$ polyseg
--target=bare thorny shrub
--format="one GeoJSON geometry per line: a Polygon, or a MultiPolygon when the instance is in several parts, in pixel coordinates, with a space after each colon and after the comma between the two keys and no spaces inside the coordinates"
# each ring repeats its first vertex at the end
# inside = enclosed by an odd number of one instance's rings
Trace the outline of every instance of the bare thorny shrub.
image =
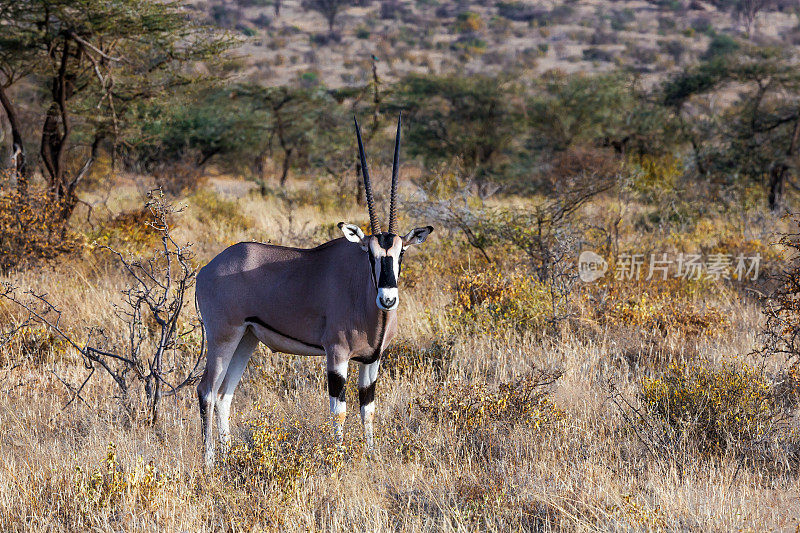
{"type": "Polygon", "coordinates": [[[181,389],[197,380],[203,339],[199,322],[185,319],[182,315],[197,273],[190,245],[178,243],[171,233],[173,218],[181,211],[166,200],[160,191],[151,191],[146,205],[151,216],[147,223],[159,236],[159,244],[149,257],[136,259],[102,244],[98,249],[111,254],[130,282],[122,292],[122,301],[113,307],[120,324],[90,326],[81,340],[62,324],[62,310],[46,295],[29,288],[23,291],[7,282],[0,291],[0,298],[14,303],[24,311],[25,317],[0,339],[8,341],[20,327],[33,325],[45,328],[59,337],[79,355],[88,373],[80,383],[74,384],[61,380],[72,392],[70,403],[77,399],[86,402],[80,394],[98,371],[105,372],[115,383],[123,406],[129,415],[144,411],[149,422],[156,422],[162,399],[175,394],[181,389]]]}
{"type": "MultiPolygon", "coordinates": [[[[763,311],[767,322],[762,332],[763,345],[758,352],[765,360],[770,357],[777,359],[782,373],[779,390],[782,402],[796,406],[800,401],[800,230],[779,235],[778,243],[789,253],[785,269],[773,276],[776,285],[771,293],[762,297],[763,311]]],[[[796,227],[800,227],[800,214],[795,214],[790,217],[796,227]]]]}

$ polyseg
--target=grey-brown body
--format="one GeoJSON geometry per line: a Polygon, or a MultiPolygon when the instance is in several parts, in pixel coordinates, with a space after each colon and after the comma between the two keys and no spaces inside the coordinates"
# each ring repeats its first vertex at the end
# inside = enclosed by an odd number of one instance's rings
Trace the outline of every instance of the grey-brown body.
{"type": "Polygon", "coordinates": [[[210,342],[237,335],[244,325],[249,325],[258,339],[274,351],[302,355],[329,355],[335,358],[335,365],[353,357],[369,360],[396,335],[396,311],[381,311],[374,305],[377,290],[371,282],[370,265],[360,247],[342,237],[310,249],[299,249],[252,242],[238,243],[224,250],[199,272],[197,278],[198,305],[210,342]],[[256,316],[272,330],[246,319],[256,316]],[[210,320],[205,317],[225,317],[210,320]]]}

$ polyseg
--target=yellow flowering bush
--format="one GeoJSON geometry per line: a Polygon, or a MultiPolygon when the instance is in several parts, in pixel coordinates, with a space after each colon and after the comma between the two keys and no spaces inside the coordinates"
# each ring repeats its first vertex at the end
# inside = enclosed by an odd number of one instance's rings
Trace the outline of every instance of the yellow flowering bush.
{"type": "Polygon", "coordinates": [[[249,437],[244,440],[234,443],[226,456],[224,475],[235,484],[265,486],[269,493],[276,496],[274,504],[293,498],[310,477],[321,471],[330,475],[337,475],[345,465],[343,458],[347,456],[356,456],[362,451],[355,439],[345,439],[342,449],[337,449],[330,437],[331,428],[327,419],[324,423],[304,427],[301,421],[288,422],[284,419],[275,421],[266,414],[248,422],[249,437]]]}
{"type": "Polygon", "coordinates": [[[696,443],[701,452],[712,453],[724,452],[733,444],[755,444],[769,436],[776,426],[778,415],[774,402],[770,385],[758,371],[750,366],[727,363],[718,368],[697,365],[691,366],[673,363],[662,377],[643,379],[640,392],[641,400],[647,412],[662,420],[679,435],[696,443]]]}
{"type": "Polygon", "coordinates": [[[459,14],[456,18],[454,26],[455,31],[459,33],[471,33],[480,31],[484,29],[485,25],[479,14],[474,12],[466,11],[459,14]]]}
{"type": "Polygon", "coordinates": [[[495,267],[490,267],[483,270],[465,272],[457,278],[454,287],[454,300],[447,308],[448,322],[462,327],[471,332],[488,333],[495,333],[507,330],[536,330],[544,327],[552,313],[550,293],[547,286],[520,272],[502,272],[495,267]]]}
{"type": "Polygon", "coordinates": [[[459,431],[470,431],[500,424],[510,425],[524,424],[539,428],[551,425],[564,418],[564,413],[549,400],[546,386],[559,378],[560,372],[532,377],[528,377],[509,382],[502,383],[495,387],[482,383],[471,383],[459,381],[442,382],[432,391],[415,402],[421,411],[437,421],[449,423],[459,431]]]}
{"type": "Polygon", "coordinates": [[[698,303],[701,299],[694,297],[694,285],[681,279],[668,279],[633,282],[623,282],[615,280],[589,289],[603,292],[602,296],[589,293],[591,299],[600,303],[591,307],[595,320],[602,324],[629,326],[665,334],[672,332],[677,332],[685,336],[716,335],[724,332],[730,323],[729,316],[712,304],[698,303]]]}
{"type": "Polygon", "coordinates": [[[435,375],[440,376],[444,374],[452,359],[452,354],[447,345],[442,340],[436,340],[427,346],[405,340],[393,342],[381,355],[381,370],[395,380],[410,377],[422,370],[429,369],[433,371],[435,375]]]}
{"type": "Polygon", "coordinates": [[[63,338],[48,328],[38,324],[25,325],[15,331],[14,335],[10,337],[0,352],[0,364],[5,364],[12,359],[16,362],[24,361],[39,365],[54,359],[56,354],[64,353],[69,345],[63,338]]]}
{"type": "Polygon", "coordinates": [[[129,502],[147,506],[154,504],[158,495],[167,489],[169,484],[176,482],[174,476],[161,472],[152,461],[145,463],[140,459],[133,468],[126,471],[117,460],[116,446],[112,443],[108,447],[106,456],[101,465],[87,472],[78,465],[75,472],[75,484],[76,494],[80,502],[86,507],[92,506],[97,507],[115,506],[124,500],[129,502]]]}
{"type": "Polygon", "coordinates": [[[158,231],[150,224],[156,221],[147,206],[135,210],[117,214],[96,231],[87,234],[88,239],[96,245],[103,246],[108,246],[115,249],[137,252],[156,246],[160,236],[158,231]]]}
{"type": "Polygon", "coordinates": [[[68,229],[60,216],[62,205],[53,201],[46,191],[30,189],[24,195],[5,184],[10,181],[10,171],[0,171],[0,271],[4,271],[17,267],[55,258],[61,255],[75,253],[82,248],[83,242],[76,234],[68,229]]]}
{"type": "Polygon", "coordinates": [[[648,194],[655,195],[660,192],[673,190],[683,174],[682,163],[672,155],[659,156],[647,155],[628,156],[626,163],[627,169],[631,177],[633,189],[648,194]]]}
{"type": "Polygon", "coordinates": [[[248,424],[251,434],[247,442],[239,442],[233,445],[226,459],[226,466],[235,478],[249,479],[255,477],[257,481],[267,483],[279,493],[283,495],[291,494],[302,480],[307,479],[316,469],[317,465],[312,456],[300,450],[296,439],[291,439],[292,433],[287,428],[275,423],[264,417],[252,421],[248,424]]]}
{"type": "Polygon", "coordinates": [[[245,229],[249,227],[251,223],[246,216],[241,213],[241,209],[237,202],[223,198],[213,191],[204,189],[196,191],[191,197],[191,202],[197,207],[198,213],[198,219],[202,222],[207,223],[211,221],[221,222],[232,228],[239,229],[245,229]]]}

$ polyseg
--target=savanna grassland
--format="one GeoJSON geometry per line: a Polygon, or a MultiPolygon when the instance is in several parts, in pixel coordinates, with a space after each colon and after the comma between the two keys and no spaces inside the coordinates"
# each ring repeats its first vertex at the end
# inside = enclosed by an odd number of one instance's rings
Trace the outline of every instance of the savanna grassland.
{"type": "Polygon", "coordinates": [[[148,0],[0,0],[0,531],[453,531],[797,531],[800,526],[800,228],[800,95],[798,6],[790,0],[492,2],[371,0],[152,2],[148,0]],[[369,225],[351,121],[361,120],[379,211],[387,211],[395,119],[402,114],[399,230],[432,224],[436,232],[406,254],[400,279],[399,335],[382,356],[376,395],[376,454],[365,453],[353,367],[349,372],[344,450],[334,448],[324,358],[290,356],[257,349],[232,403],[233,447],[204,470],[195,383],[204,366],[202,329],[194,305],[195,272],[229,245],[246,240],[309,248],[340,236],[339,221],[369,225]]]}
{"type": "MultiPolygon", "coordinates": [[[[256,352],[235,397],[232,420],[236,444],[229,457],[210,472],[203,472],[197,406],[192,387],[164,401],[158,421],[150,427],[142,410],[125,411],[112,380],[98,374],[67,408],[72,392],[63,382],[78,384],[87,373],[79,357],[56,335],[34,326],[20,332],[3,347],[0,521],[4,530],[251,530],[256,529],[467,530],[794,530],[798,523],[796,372],[777,359],[754,356],[763,322],[759,302],[736,280],[616,281],[612,272],[595,284],[576,283],[565,304],[569,317],[554,322],[548,291],[523,270],[521,254],[491,248],[492,266],[454,231],[440,228],[424,246],[410,254],[401,284],[400,334],[384,358],[377,391],[377,457],[365,457],[354,389],[350,389],[344,454],[333,450],[322,359],[256,352]]],[[[264,196],[241,182],[219,177],[204,182],[197,192],[175,199],[187,208],[174,219],[174,238],[193,242],[198,266],[230,243],[252,239],[299,246],[321,241],[337,220],[367,221],[364,209],[300,181],[290,183],[286,195],[264,196]]],[[[641,230],[648,206],[610,193],[585,205],[575,219],[583,227],[617,225],[619,249],[761,251],[767,271],[782,259],[769,247],[772,233],[790,223],[754,213],[710,214],[686,224],[681,231],[641,230]]],[[[129,280],[111,258],[95,244],[37,268],[8,274],[4,280],[45,293],[64,311],[62,327],[81,339],[86,325],[115,323],[112,306],[129,280]]],[[[102,231],[76,224],[76,230],[136,255],[154,244],[146,229],[137,233],[118,220],[105,220],[102,231]]],[[[112,212],[140,212],[147,178],[119,178],[104,203],[112,212]]],[[[5,325],[25,315],[5,301],[2,308],[5,325]]],[[[531,199],[508,198],[486,202],[523,209],[531,199]]],[[[414,203],[414,189],[406,182],[401,191],[414,203]]],[[[415,223],[404,210],[400,225],[415,223]]],[[[382,184],[389,169],[375,169],[382,184]]],[[[188,305],[185,322],[195,313],[188,305]]]]}

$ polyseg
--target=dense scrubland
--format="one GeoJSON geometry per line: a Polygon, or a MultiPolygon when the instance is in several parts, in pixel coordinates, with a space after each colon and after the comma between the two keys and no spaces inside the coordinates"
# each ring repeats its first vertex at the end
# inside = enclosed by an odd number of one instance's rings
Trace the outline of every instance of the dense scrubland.
{"type": "Polygon", "coordinates": [[[192,7],[136,1],[0,2],[0,87],[4,161],[0,197],[0,530],[493,530],[796,530],[800,525],[800,381],[797,174],[800,104],[795,49],[769,39],[794,35],[792,5],[763,4],[747,24],[745,3],[564,3],[543,8],[523,3],[344,3],[328,28],[312,4],[194,3],[192,7]],[[436,232],[406,258],[400,284],[399,335],[383,356],[377,386],[376,455],[365,454],[351,376],[344,452],[333,446],[323,359],[256,351],[233,404],[234,447],[212,470],[203,470],[194,382],[203,365],[201,328],[192,302],[195,271],[229,245],[246,239],[307,248],[339,236],[338,221],[368,225],[351,123],[355,113],[363,124],[379,208],[386,210],[394,120],[400,111],[405,117],[399,227],[433,224],[436,232]],[[631,61],[632,47],[608,60],[593,53],[549,63],[548,35],[566,31],[555,18],[599,12],[608,39],[647,39],[647,30],[688,46],[671,64],[658,53],[631,61]],[[417,69],[389,55],[427,49],[422,41],[388,46],[403,28],[425,28],[438,55],[417,69]],[[528,66],[507,60],[516,34],[538,51],[519,55],[528,66]],[[277,54],[270,69],[253,61],[259,46],[277,54]],[[318,55],[292,62],[300,39],[318,55]],[[343,68],[334,60],[350,54],[359,58],[343,68]],[[500,71],[474,67],[481,62],[508,66],[500,71]],[[600,269],[592,280],[583,253],[600,269]],[[701,8],[709,24],[693,22],[701,8]]]}

